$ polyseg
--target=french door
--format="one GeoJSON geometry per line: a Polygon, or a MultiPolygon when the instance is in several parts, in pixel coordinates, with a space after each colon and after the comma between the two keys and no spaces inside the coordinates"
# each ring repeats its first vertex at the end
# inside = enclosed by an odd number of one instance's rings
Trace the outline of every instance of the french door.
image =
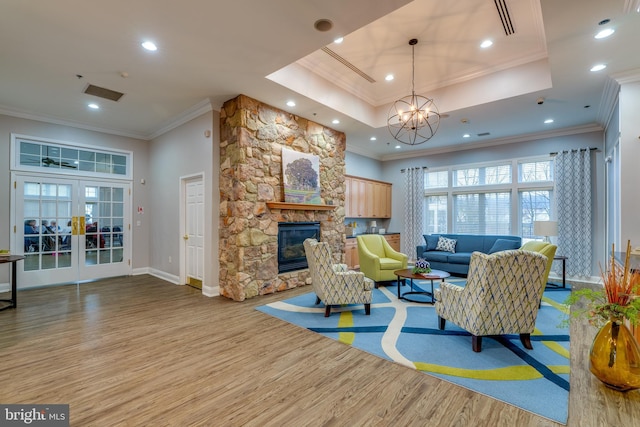
{"type": "Polygon", "coordinates": [[[131,199],[129,182],[81,180],[46,176],[14,174],[14,224],[16,224],[14,250],[17,254],[23,250],[25,257],[19,276],[20,287],[27,287],[83,281],[106,277],[130,274],[130,225],[131,199]]]}

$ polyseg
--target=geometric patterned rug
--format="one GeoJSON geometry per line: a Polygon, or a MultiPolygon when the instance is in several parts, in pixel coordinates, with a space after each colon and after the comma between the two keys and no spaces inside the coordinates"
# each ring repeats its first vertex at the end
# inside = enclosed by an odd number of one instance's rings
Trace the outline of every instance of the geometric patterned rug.
{"type": "MultiPolygon", "coordinates": [[[[567,308],[561,303],[569,296],[570,289],[546,288],[537,318],[535,332],[530,336],[534,350],[524,349],[518,335],[483,337],[481,353],[473,352],[469,333],[448,321],[443,332],[437,328],[437,316],[432,304],[420,304],[398,299],[396,285],[374,289],[370,316],[364,315],[364,306],[344,307],[333,307],[330,318],[324,318],[324,304],[315,305],[315,294],[311,292],[292,298],[257,307],[257,310],[388,360],[459,385],[560,423],[566,424],[568,412],[569,370],[569,330],[561,324],[567,308]]],[[[414,288],[430,290],[426,282],[414,281],[414,288]]],[[[450,277],[447,281],[464,286],[465,279],[450,277]]]]}

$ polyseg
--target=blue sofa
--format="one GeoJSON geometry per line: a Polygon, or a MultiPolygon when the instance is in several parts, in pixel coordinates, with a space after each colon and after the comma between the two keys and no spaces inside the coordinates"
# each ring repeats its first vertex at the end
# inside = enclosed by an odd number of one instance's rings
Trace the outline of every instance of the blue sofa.
{"type": "Polygon", "coordinates": [[[520,236],[500,235],[447,234],[431,234],[424,236],[426,244],[417,246],[417,258],[422,258],[426,260],[430,263],[432,269],[442,270],[450,273],[466,275],[468,272],[471,255],[472,252],[477,251],[488,254],[504,250],[515,249],[521,248],[522,240],[520,236]],[[436,250],[437,244],[440,236],[450,239],[456,240],[454,252],[436,250]]]}

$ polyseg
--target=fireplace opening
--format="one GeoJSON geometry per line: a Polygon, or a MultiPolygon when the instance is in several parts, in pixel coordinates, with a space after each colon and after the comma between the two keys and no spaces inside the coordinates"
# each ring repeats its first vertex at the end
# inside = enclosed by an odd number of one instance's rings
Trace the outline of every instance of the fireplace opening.
{"type": "Polygon", "coordinates": [[[308,268],[307,260],[305,254],[303,243],[306,238],[320,239],[320,222],[281,222],[278,226],[278,273],[286,272],[308,268]]]}

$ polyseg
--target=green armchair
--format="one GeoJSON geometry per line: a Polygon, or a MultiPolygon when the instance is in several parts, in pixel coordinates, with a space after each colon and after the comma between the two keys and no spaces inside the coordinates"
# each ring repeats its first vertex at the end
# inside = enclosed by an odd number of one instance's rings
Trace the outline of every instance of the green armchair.
{"type": "Polygon", "coordinates": [[[357,236],[358,252],[359,256],[360,270],[367,277],[375,282],[375,287],[378,288],[378,282],[393,281],[397,279],[393,271],[407,268],[408,262],[408,256],[393,249],[382,235],[372,234],[357,236]]]}
{"type": "Polygon", "coordinates": [[[557,248],[557,246],[550,243],[539,241],[529,241],[523,245],[520,249],[539,253],[547,257],[547,262],[546,267],[542,281],[541,292],[541,297],[544,290],[548,281],[548,278],[552,264],[557,248]]]}

